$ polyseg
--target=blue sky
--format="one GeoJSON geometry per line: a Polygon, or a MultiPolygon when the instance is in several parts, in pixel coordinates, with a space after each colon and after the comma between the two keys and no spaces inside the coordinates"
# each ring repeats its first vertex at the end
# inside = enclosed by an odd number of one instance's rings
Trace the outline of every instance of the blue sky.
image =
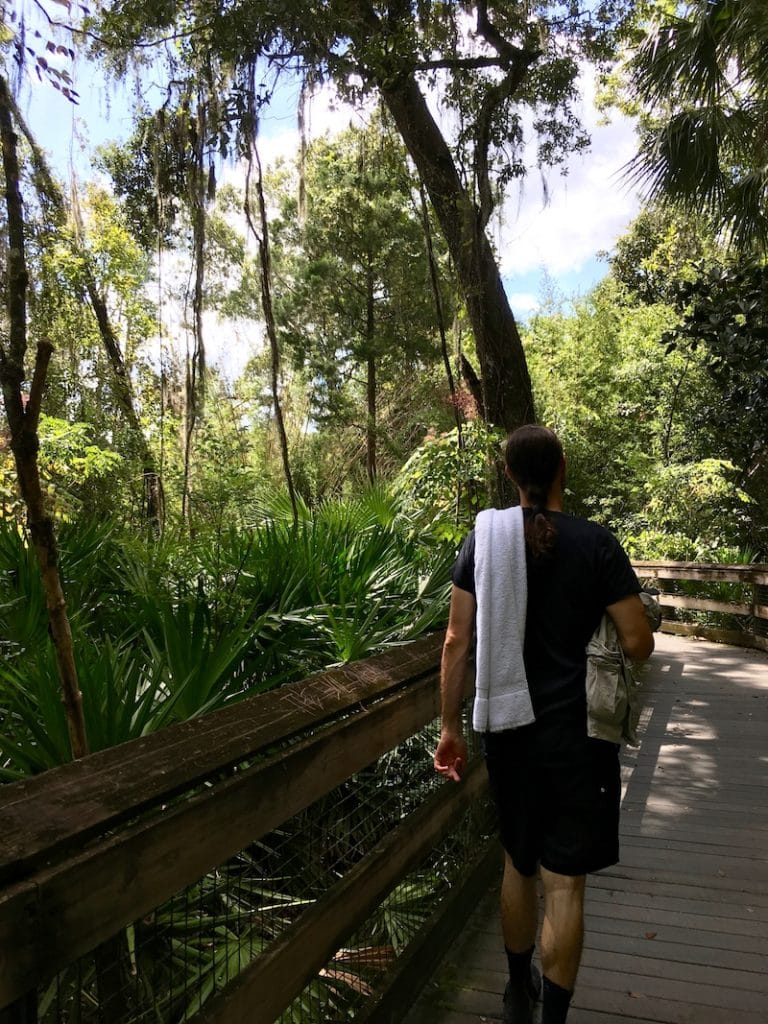
{"type": "MultiPolygon", "coordinates": [[[[639,208],[639,202],[621,182],[621,168],[634,153],[634,125],[618,114],[606,125],[594,107],[594,83],[588,68],[582,78],[582,119],[592,134],[592,147],[588,153],[571,158],[565,176],[553,171],[547,178],[547,200],[531,151],[530,172],[517,191],[511,191],[504,206],[489,227],[497,247],[505,285],[513,310],[525,320],[551,288],[566,299],[586,293],[606,272],[606,263],[596,258],[599,251],[610,250],[639,208]]],[[[132,126],[127,88],[108,84],[99,70],[81,61],[72,72],[82,100],[76,108],[51,87],[41,83],[25,87],[21,99],[32,129],[50,155],[59,174],[67,178],[71,164],[81,180],[89,177],[94,148],[105,142],[125,138],[132,126]]],[[[262,157],[267,162],[295,151],[298,141],[295,110],[298,88],[288,85],[262,123],[262,157]]],[[[309,114],[309,132],[317,135],[342,129],[362,116],[335,101],[328,88],[312,99],[309,114]]],[[[237,179],[238,172],[230,167],[225,173],[237,179]]]]}

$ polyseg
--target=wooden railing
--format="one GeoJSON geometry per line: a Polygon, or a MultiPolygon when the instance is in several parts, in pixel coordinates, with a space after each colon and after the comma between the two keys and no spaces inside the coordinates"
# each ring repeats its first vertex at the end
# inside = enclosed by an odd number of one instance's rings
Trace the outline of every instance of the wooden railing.
{"type": "Polygon", "coordinates": [[[661,592],[659,598],[663,610],[662,631],[683,635],[698,636],[716,641],[768,651],[768,564],[734,565],[664,561],[636,561],[631,564],[642,581],[655,584],[661,592]],[[682,621],[679,612],[704,613],[737,620],[739,628],[703,621],[682,621]],[[731,584],[730,589],[738,592],[729,596],[713,598],[706,593],[712,584],[731,584]],[[681,582],[687,591],[700,591],[697,593],[681,592],[681,582]]]}
{"type": "MultiPolygon", "coordinates": [[[[26,1024],[39,1021],[35,992],[82,956],[109,944],[122,930],[295,815],[433,721],[439,709],[438,668],[442,637],[436,635],[374,658],[256,696],[199,719],[94,755],[39,776],[0,789],[0,1022],[26,1024]]],[[[461,820],[485,789],[484,771],[476,758],[461,786],[439,785],[323,895],[286,926],[277,939],[204,1004],[194,1020],[200,1024],[271,1024],[328,962],[346,938],[461,820]]],[[[399,1005],[407,1005],[458,926],[443,919],[468,914],[499,855],[495,846],[479,838],[461,879],[421,929],[412,946],[420,956],[407,951],[358,1020],[393,1020],[399,1005]]],[[[110,1024],[119,1019],[101,1014],[110,1024]]]]}

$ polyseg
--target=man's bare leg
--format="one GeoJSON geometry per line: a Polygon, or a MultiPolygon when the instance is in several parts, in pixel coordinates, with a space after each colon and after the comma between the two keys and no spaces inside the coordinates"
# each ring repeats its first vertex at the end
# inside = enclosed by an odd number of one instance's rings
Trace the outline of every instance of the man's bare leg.
{"type": "Polygon", "coordinates": [[[505,853],[505,861],[501,895],[501,912],[503,936],[506,948],[512,953],[523,953],[535,945],[538,921],[538,901],[536,883],[536,876],[524,876],[516,870],[509,855],[505,853]]]}
{"type": "Polygon", "coordinates": [[[505,989],[502,1011],[502,1024],[531,1024],[533,1007],[540,991],[541,983],[537,971],[532,970],[531,962],[536,938],[538,918],[538,905],[536,876],[525,876],[517,871],[509,856],[505,854],[505,867],[501,895],[502,927],[509,969],[509,981],[505,989]]]}
{"type": "Polygon", "coordinates": [[[585,876],[564,876],[549,871],[542,867],[541,874],[544,891],[544,916],[541,939],[541,955],[544,978],[544,997],[543,1022],[557,1024],[565,1023],[570,995],[575,987],[582,951],[584,930],[584,906],[585,876]]]}
{"type": "Polygon", "coordinates": [[[541,940],[541,958],[545,976],[562,988],[572,991],[575,986],[582,951],[584,928],[584,902],[585,876],[564,876],[549,871],[542,867],[541,874],[544,891],[544,916],[541,940]]]}

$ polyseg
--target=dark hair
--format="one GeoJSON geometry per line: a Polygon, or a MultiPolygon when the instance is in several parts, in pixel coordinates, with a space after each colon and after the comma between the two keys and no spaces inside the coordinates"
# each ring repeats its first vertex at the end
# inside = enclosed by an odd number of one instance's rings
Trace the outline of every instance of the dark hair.
{"type": "Polygon", "coordinates": [[[533,515],[526,521],[525,532],[527,546],[534,557],[540,557],[551,552],[556,538],[556,531],[545,510],[547,497],[561,467],[563,458],[563,447],[556,435],[547,428],[536,425],[526,425],[513,432],[507,440],[505,455],[506,463],[513,480],[524,493],[533,510],[533,515]]]}

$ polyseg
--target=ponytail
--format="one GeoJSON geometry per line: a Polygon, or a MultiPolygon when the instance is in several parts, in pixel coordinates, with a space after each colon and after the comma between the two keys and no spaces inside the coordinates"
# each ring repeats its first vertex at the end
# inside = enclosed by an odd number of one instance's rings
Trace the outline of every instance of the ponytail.
{"type": "Polygon", "coordinates": [[[534,558],[540,558],[550,554],[555,544],[557,533],[545,510],[546,497],[537,486],[534,485],[528,488],[527,495],[532,507],[532,515],[526,519],[524,531],[527,548],[534,558]]]}
{"type": "Polygon", "coordinates": [[[557,532],[546,511],[547,497],[560,469],[563,458],[562,446],[556,435],[546,428],[533,425],[527,425],[517,430],[509,437],[506,448],[506,462],[512,478],[525,495],[532,508],[532,514],[526,518],[525,535],[527,549],[534,558],[541,558],[551,554],[555,544],[557,532]]]}

